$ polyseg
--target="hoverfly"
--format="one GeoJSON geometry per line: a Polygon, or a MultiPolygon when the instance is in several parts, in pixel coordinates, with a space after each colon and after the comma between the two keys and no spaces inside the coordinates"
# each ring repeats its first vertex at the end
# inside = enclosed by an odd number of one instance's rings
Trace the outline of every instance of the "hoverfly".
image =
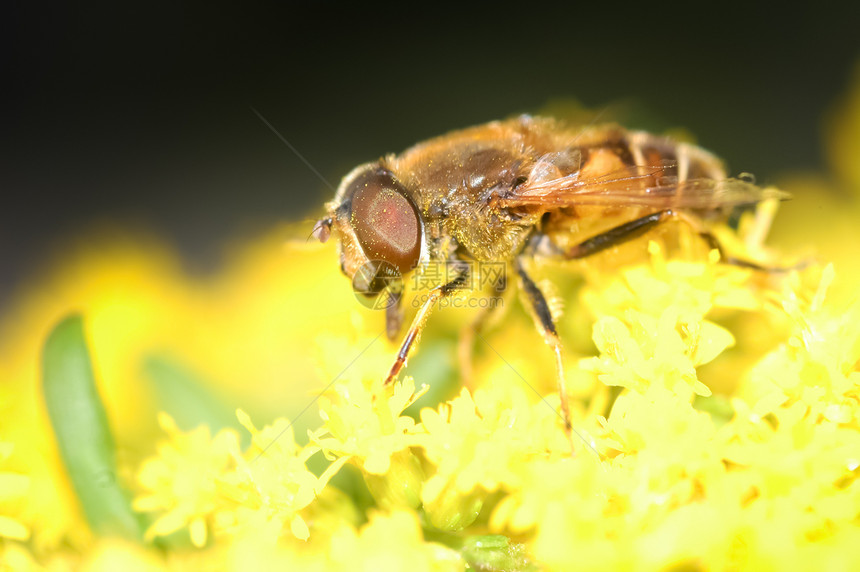
{"type": "MultiPolygon", "coordinates": [[[[522,296],[544,340],[555,354],[558,388],[566,433],[572,432],[562,361],[562,346],[547,298],[530,274],[526,263],[531,257],[584,258],[641,235],[670,219],[687,221],[727,262],[761,268],[755,264],[727,257],[717,241],[703,226],[702,220],[772,197],[785,198],[781,193],[761,189],[743,178],[728,178],[720,160],[702,148],[644,132],[628,131],[613,125],[571,129],[552,119],[523,116],[454,132],[418,144],[399,155],[391,155],[356,168],[343,179],[333,200],[327,204],[328,215],[314,225],[314,236],[325,242],[333,232],[339,239],[341,270],[371,296],[381,293],[392,274],[407,274],[428,263],[444,263],[455,269],[450,279],[431,289],[413,319],[386,378],[386,385],[396,379],[435,304],[453,294],[467,280],[471,262],[503,261],[513,272],[522,296]]],[[[393,340],[401,329],[402,312],[398,298],[386,308],[387,334],[393,340]]]]}

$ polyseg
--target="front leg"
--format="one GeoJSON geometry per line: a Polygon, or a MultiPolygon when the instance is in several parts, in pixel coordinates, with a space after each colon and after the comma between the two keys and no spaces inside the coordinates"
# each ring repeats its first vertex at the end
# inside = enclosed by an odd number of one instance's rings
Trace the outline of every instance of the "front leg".
{"type": "Polygon", "coordinates": [[[401,329],[403,318],[403,312],[401,304],[403,295],[399,294],[397,296],[393,297],[385,308],[386,322],[386,333],[389,340],[394,341],[401,329]]]}
{"type": "Polygon", "coordinates": [[[416,314],[402,343],[400,349],[385,381],[386,386],[394,381],[405,364],[409,353],[413,345],[420,334],[433,308],[439,300],[452,294],[466,283],[469,275],[469,270],[466,265],[459,269],[456,277],[447,283],[435,287],[429,291],[426,299],[416,314]]]}

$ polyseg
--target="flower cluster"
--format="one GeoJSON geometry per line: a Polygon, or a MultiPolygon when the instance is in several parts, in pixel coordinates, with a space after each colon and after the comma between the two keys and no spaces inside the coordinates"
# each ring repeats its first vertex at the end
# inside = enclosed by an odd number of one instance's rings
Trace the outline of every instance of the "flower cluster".
{"type": "Polygon", "coordinates": [[[193,544],[204,547],[208,529],[215,532],[206,550],[240,549],[249,540],[272,559],[328,569],[349,562],[377,562],[396,570],[412,554],[430,569],[460,569],[504,556],[504,569],[633,568],[656,569],[685,564],[716,567],[814,565],[824,557],[835,564],[852,564],[850,553],[832,553],[832,547],[860,534],[855,521],[860,511],[858,406],[860,346],[859,307],[837,313],[827,304],[825,292],[834,275],[827,268],[815,289],[789,277],[768,286],[754,281],[751,273],[712,261],[668,263],[654,245],[648,261],[587,284],[581,297],[603,303],[591,307],[598,315],[592,332],[598,355],[580,361],[602,387],[622,387],[614,400],[604,400],[605,418],[584,404],[577,408],[577,429],[593,443],[598,455],[585,446],[571,453],[553,396],[536,396],[526,383],[487,383],[433,407],[423,407],[417,419],[403,413],[425,393],[409,379],[385,388],[378,379],[337,381],[318,398],[322,426],[311,433],[308,445],[298,446],[285,419],[259,432],[241,412],[241,423],[252,435],[252,445],[242,453],[232,429],[211,437],[203,427],[182,433],[165,417],[161,422],[170,440],[140,468],[137,507],[161,513],[148,530],[151,537],[187,528],[193,544]],[[712,394],[696,375],[701,366],[719,359],[735,341],[728,326],[740,312],[762,316],[767,300],[779,293],[783,301],[784,329],[771,335],[782,342],[759,355],[728,395],[712,394]],[[345,496],[332,479],[348,465],[354,467],[376,510],[364,525],[356,499],[345,496]],[[486,553],[463,550],[467,542],[494,535],[508,539],[504,548],[486,553]],[[308,469],[308,459],[321,453],[327,462],[318,477],[308,469]],[[674,302],[661,311],[653,298],[668,295],[674,302]]]}
{"type": "MultiPolygon", "coordinates": [[[[559,320],[574,436],[566,435],[552,357],[524,313],[515,311],[478,338],[472,383],[462,388],[451,364],[454,347],[443,313],[431,324],[404,380],[382,384],[395,348],[385,343],[381,316],[356,305],[325,248],[290,245],[279,260],[271,237],[237,255],[221,277],[206,283],[185,278],[170,255],[154,246],[113,242],[113,249],[69,258],[58,275],[27,294],[0,327],[0,547],[0,561],[11,569],[209,569],[393,570],[744,569],[857,569],[860,563],[860,346],[860,276],[855,261],[858,207],[833,201],[826,221],[777,216],[773,232],[783,244],[817,243],[820,260],[779,255],[762,246],[775,206],[767,203],[740,221],[740,228],[713,227],[731,254],[783,270],[770,272],[728,264],[683,224],[570,266],[584,278],[559,294],[569,311],[559,320]],[[87,335],[67,337],[60,348],[45,344],[43,372],[36,366],[51,324],[71,310],[82,311],[87,335]],[[70,392],[59,370],[80,386],[73,403],[79,424],[57,423],[56,384],[70,392]],[[119,518],[126,534],[102,534],[119,518]],[[75,433],[77,425],[91,427],[98,440],[75,433]],[[854,225],[839,235],[840,220],[854,225]]],[[[856,165],[838,153],[837,173],[858,191],[856,165]]],[[[839,149],[857,148],[860,131],[838,127],[839,149]]],[[[800,205],[812,200],[802,192],[822,182],[786,183],[800,205]]],[[[844,104],[846,116],[857,118],[860,82],[855,99],[844,104]]]]}

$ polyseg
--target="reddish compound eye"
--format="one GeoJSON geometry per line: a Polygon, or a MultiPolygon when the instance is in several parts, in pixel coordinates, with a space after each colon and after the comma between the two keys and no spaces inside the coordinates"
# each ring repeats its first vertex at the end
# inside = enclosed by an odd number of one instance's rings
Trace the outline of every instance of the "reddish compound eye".
{"type": "Polygon", "coordinates": [[[393,265],[402,273],[410,271],[417,265],[420,254],[422,232],[418,211],[406,194],[404,189],[387,170],[377,169],[359,176],[352,184],[354,189],[351,204],[351,222],[360,245],[367,257],[372,260],[383,260],[393,265]]]}

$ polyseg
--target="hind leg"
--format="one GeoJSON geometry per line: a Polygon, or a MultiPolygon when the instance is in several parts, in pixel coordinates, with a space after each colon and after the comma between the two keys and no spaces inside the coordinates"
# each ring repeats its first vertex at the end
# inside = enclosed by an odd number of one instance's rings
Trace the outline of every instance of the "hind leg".
{"type": "Polygon", "coordinates": [[[729,254],[718,240],[697,218],[684,212],[671,209],[667,209],[652,213],[610,229],[604,232],[589,238],[570,248],[565,251],[560,252],[561,256],[568,259],[579,259],[595,254],[613,246],[618,245],[641,236],[659,224],[673,219],[682,221],[688,225],[713,249],[717,250],[722,261],[727,264],[767,272],[779,273],[804,268],[809,262],[803,262],[787,267],[777,267],[767,266],[751,261],[735,257],[729,254]]]}

